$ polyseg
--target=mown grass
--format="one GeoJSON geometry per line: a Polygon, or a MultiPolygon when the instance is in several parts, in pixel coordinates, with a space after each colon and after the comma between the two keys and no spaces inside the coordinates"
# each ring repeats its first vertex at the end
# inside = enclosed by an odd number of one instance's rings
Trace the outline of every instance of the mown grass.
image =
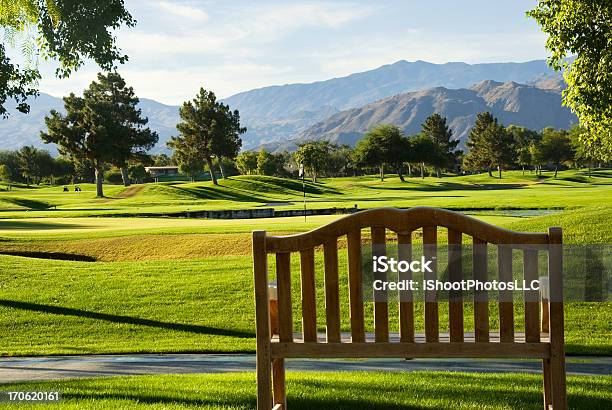
{"type": "MultiPolygon", "coordinates": [[[[542,409],[541,375],[525,374],[478,374],[447,372],[371,373],[359,372],[291,372],[287,372],[287,405],[293,409],[407,409],[509,409],[542,409]]],[[[110,408],[169,409],[201,408],[210,409],[250,409],[255,407],[256,401],[255,373],[235,373],[229,374],[169,375],[137,376],[22,383],[0,386],[1,391],[59,391],[62,395],[61,403],[35,404],[36,409],[106,409],[110,408]]],[[[568,403],[570,408],[591,409],[612,408],[612,376],[568,376],[568,403]]],[[[2,402],[1,407],[15,405],[2,402]]]]}
{"type": "MultiPolygon", "coordinates": [[[[361,208],[384,206],[409,207],[419,205],[426,205],[457,209],[504,208],[572,208],[612,202],[612,172],[599,169],[590,180],[581,171],[569,170],[560,173],[556,180],[550,175],[540,177],[515,171],[507,172],[502,180],[484,175],[475,175],[440,178],[410,178],[402,184],[396,176],[390,176],[383,182],[372,176],[349,178],[328,178],[316,184],[308,182],[306,188],[310,208],[347,207],[357,205],[361,208]]],[[[93,184],[81,184],[82,192],[63,192],[61,187],[17,188],[9,192],[0,192],[0,209],[4,218],[71,216],[89,216],[145,214],[156,215],[174,212],[214,209],[241,209],[261,207],[272,207],[280,209],[298,209],[302,207],[302,186],[301,181],[259,176],[239,176],[220,181],[220,186],[216,187],[209,182],[173,182],[145,185],[139,190],[127,191],[121,186],[107,186],[108,198],[96,199],[93,184]],[[18,210],[29,210],[28,215],[18,210]]]]}
{"type": "MultiPolygon", "coordinates": [[[[76,262],[36,259],[0,255],[0,336],[4,342],[0,345],[0,355],[78,354],[96,353],[145,352],[254,352],[254,325],[253,285],[250,256],[232,256],[212,257],[201,260],[172,260],[113,262],[76,262]]],[[[609,336],[612,332],[612,325],[609,319],[611,303],[569,303],[566,307],[566,337],[568,352],[586,354],[612,354],[612,345],[609,336]]],[[[350,331],[346,251],[341,248],[339,262],[342,330],[350,331]]],[[[318,328],[325,330],[323,275],[323,262],[321,252],[316,252],[318,328]]],[[[300,331],[299,261],[296,256],[292,261],[292,277],[294,329],[300,331]]],[[[415,307],[415,324],[417,332],[423,332],[423,304],[417,303],[415,307]]],[[[442,331],[447,330],[448,319],[447,304],[440,303],[440,326],[442,331]]],[[[497,306],[490,304],[490,329],[498,328],[497,306]]],[[[466,331],[473,329],[471,304],[465,303],[466,331]]],[[[515,306],[516,328],[521,331],[524,314],[519,303],[515,306]]],[[[366,321],[368,330],[373,331],[372,303],[366,303],[366,321]]],[[[397,315],[390,314],[390,329],[398,330],[397,315]]],[[[390,312],[397,312],[397,304],[390,303],[390,312]]],[[[274,260],[270,258],[270,271],[274,272],[274,260]]]]}

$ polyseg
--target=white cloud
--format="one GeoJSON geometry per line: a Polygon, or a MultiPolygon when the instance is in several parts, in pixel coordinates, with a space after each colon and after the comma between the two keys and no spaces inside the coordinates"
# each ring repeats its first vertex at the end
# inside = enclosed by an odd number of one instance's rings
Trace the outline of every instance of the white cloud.
{"type": "Polygon", "coordinates": [[[154,4],[161,12],[168,13],[175,16],[186,19],[193,20],[201,22],[208,20],[209,16],[206,12],[199,8],[191,6],[187,4],[180,4],[176,2],[159,1],[154,3],[154,4]]]}

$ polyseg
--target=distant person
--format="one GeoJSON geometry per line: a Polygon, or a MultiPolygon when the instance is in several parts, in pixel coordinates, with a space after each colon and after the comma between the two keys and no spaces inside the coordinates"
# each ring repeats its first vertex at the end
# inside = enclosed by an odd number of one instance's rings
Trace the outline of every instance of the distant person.
{"type": "Polygon", "coordinates": [[[79,186],[75,186],[74,191],[77,192],[81,192],[81,188],[79,186]]]}

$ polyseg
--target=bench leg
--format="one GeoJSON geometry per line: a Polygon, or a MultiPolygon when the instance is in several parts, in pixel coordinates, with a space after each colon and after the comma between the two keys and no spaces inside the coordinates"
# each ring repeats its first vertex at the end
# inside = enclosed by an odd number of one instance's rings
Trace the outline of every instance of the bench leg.
{"type": "Polygon", "coordinates": [[[550,359],[543,359],[543,389],[544,409],[549,410],[552,405],[552,397],[551,376],[550,359]]]}
{"type": "Polygon", "coordinates": [[[553,357],[550,360],[552,402],[552,406],[554,410],[565,410],[568,408],[566,390],[566,379],[565,360],[564,356],[553,357]]]}
{"type": "Polygon", "coordinates": [[[286,400],[285,372],[284,359],[274,359],[272,365],[272,372],[273,394],[273,400],[274,406],[281,405],[283,409],[287,409],[286,400]]]}

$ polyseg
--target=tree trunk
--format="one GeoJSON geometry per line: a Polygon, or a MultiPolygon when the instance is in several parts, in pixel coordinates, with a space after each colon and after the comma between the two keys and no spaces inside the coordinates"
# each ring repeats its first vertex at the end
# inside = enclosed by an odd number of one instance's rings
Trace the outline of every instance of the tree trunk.
{"type": "Polygon", "coordinates": [[[412,177],[412,168],[410,163],[407,164],[408,168],[408,175],[411,179],[412,177]]]}
{"type": "Polygon", "coordinates": [[[502,167],[500,166],[498,166],[499,175],[499,179],[502,179],[502,167]]]}
{"type": "Polygon", "coordinates": [[[421,179],[424,179],[424,162],[422,162],[421,165],[421,179]]]}
{"type": "Polygon", "coordinates": [[[525,175],[525,166],[522,166],[522,175],[525,175]]]}
{"type": "Polygon", "coordinates": [[[557,178],[558,168],[558,164],[555,164],[555,169],[554,176],[555,180],[557,178]]]}
{"type": "Polygon", "coordinates": [[[103,176],[104,172],[103,168],[103,164],[98,164],[95,168],[95,172],[96,192],[96,196],[99,197],[104,197],[103,188],[103,176]]]}
{"type": "Polygon", "coordinates": [[[312,180],[314,184],[315,183],[317,182],[317,176],[316,172],[313,172],[313,176],[312,180]]]}
{"type": "Polygon", "coordinates": [[[215,175],[214,176],[214,172],[212,160],[209,155],[206,158],[206,162],[210,173],[213,184],[217,186],[218,184],[218,182],[215,175]]]}
{"type": "Polygon", "coordinates": [[[402,169],[401,165],[397,167],[397,173],[401,182],[405,182],[404,175],[403,177],[402,169]]]}
{"type": "Polygon", "coordinates": [[[591,161],[589,161],[588,166],[588,177],[591,178],[591,171],[592,165],[591,161]]]}
{"type": "Polygon", "coordinates": [[[130,181],[127,168],[124,166],[125,167],[121,167],[120,170],[124,186],[127,187],[131,185],[131,181],[130,181]]]}
{"type": "Polygon", "coordinates": [[[380,167],[380,180],[383,181],[384,181],[384,165],[381,164],[380,167]]]}
{"type": "Polygon", "coordinates": [[[437,178],[441,178],[441,176],[440,169],[438,168],[436,168],[436,174],[437,178]]]}
{"type": "Polygon", "coordinates": [[[489,177],[490,177],[494,176],[492,175],[492,171],[490,167],[487,168],[489,169],[487,169],[489,177]]]}
{"type": "Polygon", "coordinates": [[[226,176],[224,166],[222,161],[220,157],[219,159],[219,166],[222,179],[226,179],[226,176]]]}

